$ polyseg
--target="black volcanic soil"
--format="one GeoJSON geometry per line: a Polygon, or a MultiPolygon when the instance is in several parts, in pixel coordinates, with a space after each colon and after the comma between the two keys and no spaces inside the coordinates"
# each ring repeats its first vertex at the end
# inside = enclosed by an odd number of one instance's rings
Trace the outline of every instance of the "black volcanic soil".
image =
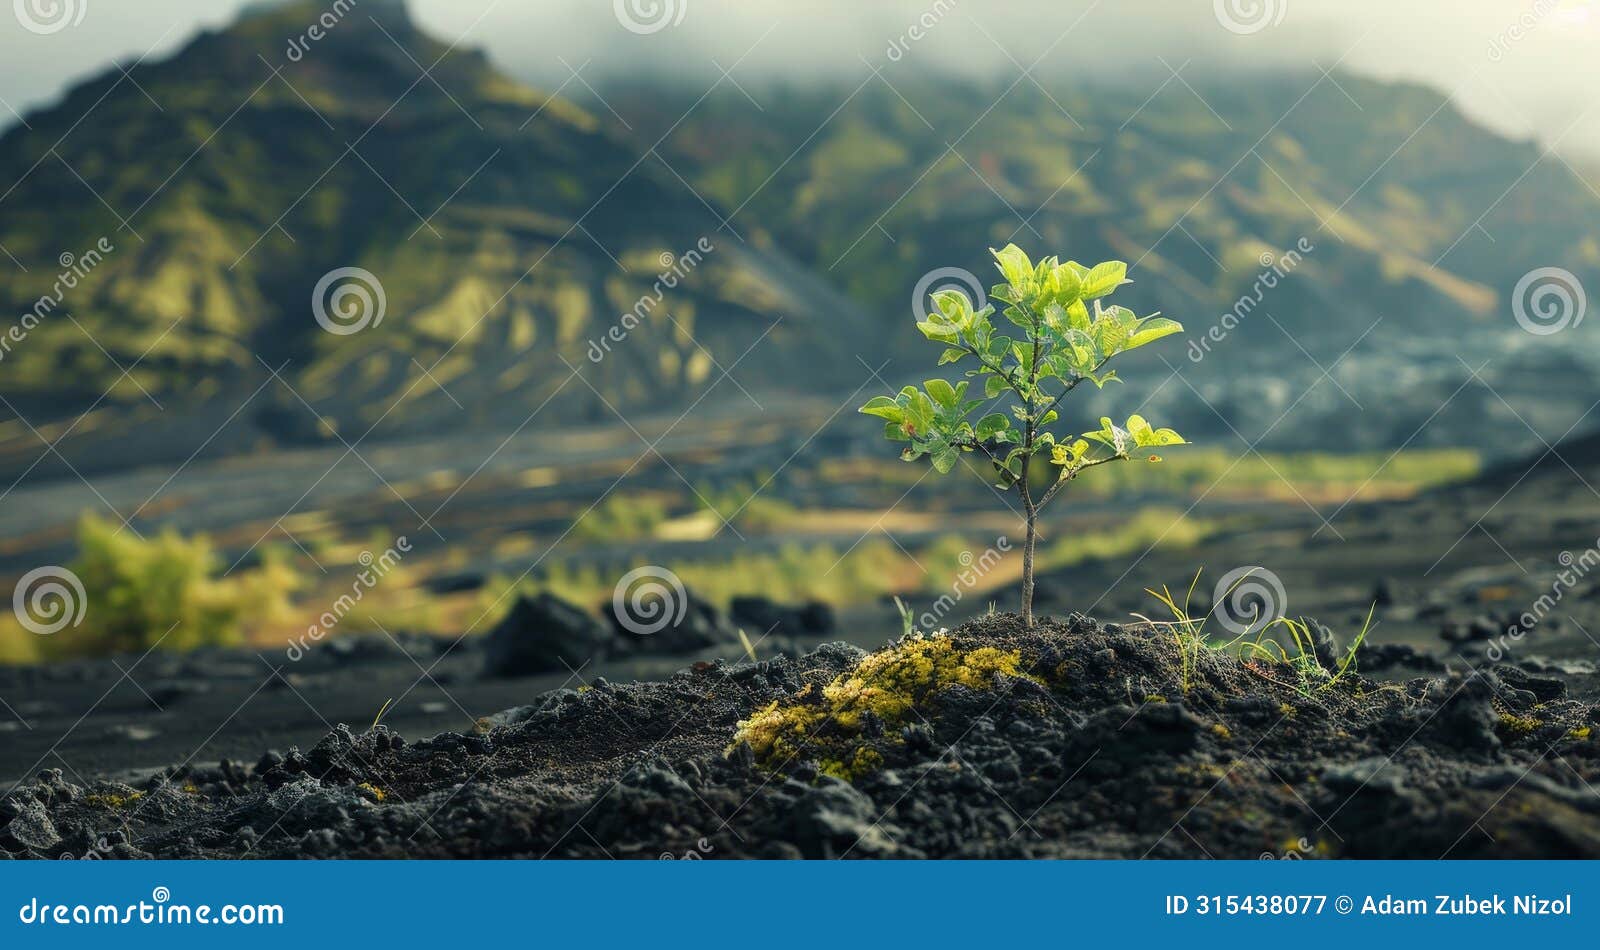
{"type": "Polygon", "coordinates": [[[0,850],[28,857],[718,857],[1209,857],[1600,858],[1599,676],[1506,665],[1382,682],[1354,675],[1309,696],[1295,689],[1288,669],[1204,653],[1185,691],[1177,649],[1167,634],[1149,627],[1104,625],[1076,616],[1023,631],[1014,615],[999,615],[956,628],[957,646],[1018,650],[1031,679],[997,676],[990,689],[949,686],[918,711],[919,723],[875,734],[884,767],[850,784],[821,775],[805,760],[764,771],[745,748],[726,753],[737,722],[773,700],[787,700],[855,665],[859,649],[835,643],[798,658],[744,664],[701,663],[660,682],[550,691],[469,730],[409,743],[387,728],[333,730],[311,748],[250,762],[164,771],[132,786],[101,782],[82,786],[50,768],[0,802],[0,850]]]}

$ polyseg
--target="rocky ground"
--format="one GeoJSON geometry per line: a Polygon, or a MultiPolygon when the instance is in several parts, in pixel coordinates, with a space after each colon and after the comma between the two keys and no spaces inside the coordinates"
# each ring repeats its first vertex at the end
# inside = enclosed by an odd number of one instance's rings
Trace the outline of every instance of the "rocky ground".
{"type": "MultiPolygon", "coordinates": [[[[1409,501],[1323,509],[1208,538],[1202,548],[1088,563],[1041,578],[1040,605],[1050,615],[1079,610],[1110,621],[1153,610],[1144,586],[1183,585],[1204,565],[1193,612],[1205,613],[1216,576],[1248,564],[1277,575],[1287,595],[1280,612],[1323,619],[1347,638],[1376,609],[1354,673],[1331,687],[1302,689],[1291,669],[1207,652],[1187,669],[1167,630],[1058,619],[1025,636],[1007,616],[981,617],[989,602],[1016,603],[1014,590],[966,598],[944,619],[963,648],[1017,652],[1017,668],[929,692],[896,717],[855,716],[848,735],[827,728],[791,757],[738,749],[739,723],[811,704],[900,629],[892,607],[827,613],[800,605],[722,617],[701,607],[653,643],[627,639],[610,623],[540,598],[521,603],[491,635],[456,641],[404,636],[326,640],[299,657],[225,649],[0,669],[0,852],[13,856],[385,856],[740,857],[745,856],[1600,857],[1596,658],[1600,597],[1594,534],[1600,495],[1591,489],[1600,449],[1583,442],[1547,464],[1522,465],[1409,501]],[[849,742],[868,768],[839,769],[839,742],[849,742]],[[749,631],[760,663],[749,663],[735,626],[749,631]]],[[[1338,652],[1324,641],[1318,663],[1332,667],[1338,652]]]]}
{"type": "MultiPolygon", "coordinates": [[[[1381,681],[1352,673],[1302,682],[1289,666],[1206,651],[1183,652],[1168,629],[1056,618],[1024,633],[1016,617],[1003,614],[962,624],[945,646],[950,656],[976,660],[948,681],[913,671],[909,705],[867,703],[858,688],[850,710],[837,705],[842,684],[877,689],[861,650],[841,644],[760,663],[699,663],[661,682],[555,690],[464,730],[409,742],[387,728],[335,728],[308,750],[164,771],[133,785],[77,781],[52,768],[15,790],[0,806],[0,850],[18,857],[857,857],[1300,857],[1511,858],[1600,857],[1599,677],[1586,665],[1503,665],[1427,675],[1392,667],[1381,681]],[[743,720],[809,706],[823,711],[820,727],[775,746],[734,742],[743,720]],[[866,751],[851,783],[818,771],[840,744],[866,751]]],[[[1369,670],[1415,655],[1387,650],[1359,656],[1369,670]]],[[[1338,646],[1322,637],[1319,668],[1337,669],[1338,646]]]]}

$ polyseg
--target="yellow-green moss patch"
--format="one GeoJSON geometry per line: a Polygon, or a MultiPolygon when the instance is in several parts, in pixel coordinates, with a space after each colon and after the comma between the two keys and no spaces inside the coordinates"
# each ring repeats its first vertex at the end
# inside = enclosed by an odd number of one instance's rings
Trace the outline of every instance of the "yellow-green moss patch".
{"type": "Polygon", "coordinates": [[[1542,724],[1539,720],[1532,717],[1506,713],[1500,715],[1498,720],[1501,733],[1505,735],[1516,737],[1525,736],[1537,730],[1542,724]]]}
{"type": "Polygon", "coordinates": [[[117,793],[91,793],[85,796],[85,803],[91,806],[112,809],[122,809],[137,802],[143,798],[145,793],[141,791],[134,791],[125,795],[117,793]]]}
{"type": "Polygon", "coordinates": [[[849,780],[871,772],[882,766],[883,756],[863,736],[864,721],[870,714],[891,730],[917,720],[925,705],[940,692],[956,684],[979,690],[994,689],[998,676],[1023,678],[1020,652],[989,647],[961,650],[952,638],[942,634],[930,636],[913,635],[884,650],[871,654],[821,688],[809,686],[789,702],[773,702],[738,724],[731,748],[747,742],[761,767],[775,769],[802,758],[815,758],[823,772],[849,780]]]}

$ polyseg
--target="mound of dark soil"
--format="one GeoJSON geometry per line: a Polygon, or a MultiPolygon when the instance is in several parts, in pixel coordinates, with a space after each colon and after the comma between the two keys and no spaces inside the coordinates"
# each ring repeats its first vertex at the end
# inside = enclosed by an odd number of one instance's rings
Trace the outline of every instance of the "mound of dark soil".
{"type": "Polygon", "coordinates": [[[1169,632],[1148,627],[1103,625],[1078,616],[1024,632],[1014,615],[968,623],[951,634],[960,650],[990,647],[1020,655],[1022,677],[996,673],[990,685],[947,685],[897,723],[866,716],[855,726],[882,762],[850,783],[823,774],[800,756],[764,769],[748,745],[728,750],[739,723],[775,703],[809,702],[865,656],[855,648],[831,644],[801,658],[740,665],[700,664],[663,682],[555,692],[481,722],[479,731],[408,742],[383,727],[356,734],[341,726],[308,751],[164,773],[137,787],[104,783],[79,787],[50,770],[0,803],[0,849],[15,856],[192,857],[1227,857],[1600,857],[1600,756],[1594,674],[1539,674],[1511,666],[1386,684],[1351,675],[1323,690],[1301,691],[1290,669],[1204,652],[1187,665],[1169,632]]]}

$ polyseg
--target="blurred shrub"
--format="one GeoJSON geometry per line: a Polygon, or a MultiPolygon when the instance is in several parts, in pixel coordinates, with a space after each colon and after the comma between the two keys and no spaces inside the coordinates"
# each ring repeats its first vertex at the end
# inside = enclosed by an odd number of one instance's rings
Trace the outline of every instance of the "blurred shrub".
{"type": "Polygon", "coordinates": [[[220,565],[206,536],[186,539],[172,529],[144,538],[93,515],[84,515],[78,527],[79,557],[70,567],[83,583],[88,605],[81,625],[38,640],[41,657],[95,656],[160,648],[181,651],[207,645],[227,645],[242,642],[244,624],[288,615],[288,595],[299,585],[297,573],[273,552],[264,551],[259,567],[227,579],[217,576],[220,565]]]}
{"type": "Polygon", "coordinates": [[[714,512],[719,526],[724,523],[732,524],[738,528],[759,533],[769,533],[794,523],[801,515],[796,506],[780,498],[772,483],[773,475],[758,472],[750,482],[736,482],[720,488],[703,484],[696,487],[695,494],[703,509],[714,512]]]}
{"type": "Polygon", "coordinates": [[[605,498],[603,502],[584,513],[573,523],[570,534],[573,540],[600,543],[649,537],[653,530],[668,518],[667,504],[658,496],[615,493],[605,498]]]}

